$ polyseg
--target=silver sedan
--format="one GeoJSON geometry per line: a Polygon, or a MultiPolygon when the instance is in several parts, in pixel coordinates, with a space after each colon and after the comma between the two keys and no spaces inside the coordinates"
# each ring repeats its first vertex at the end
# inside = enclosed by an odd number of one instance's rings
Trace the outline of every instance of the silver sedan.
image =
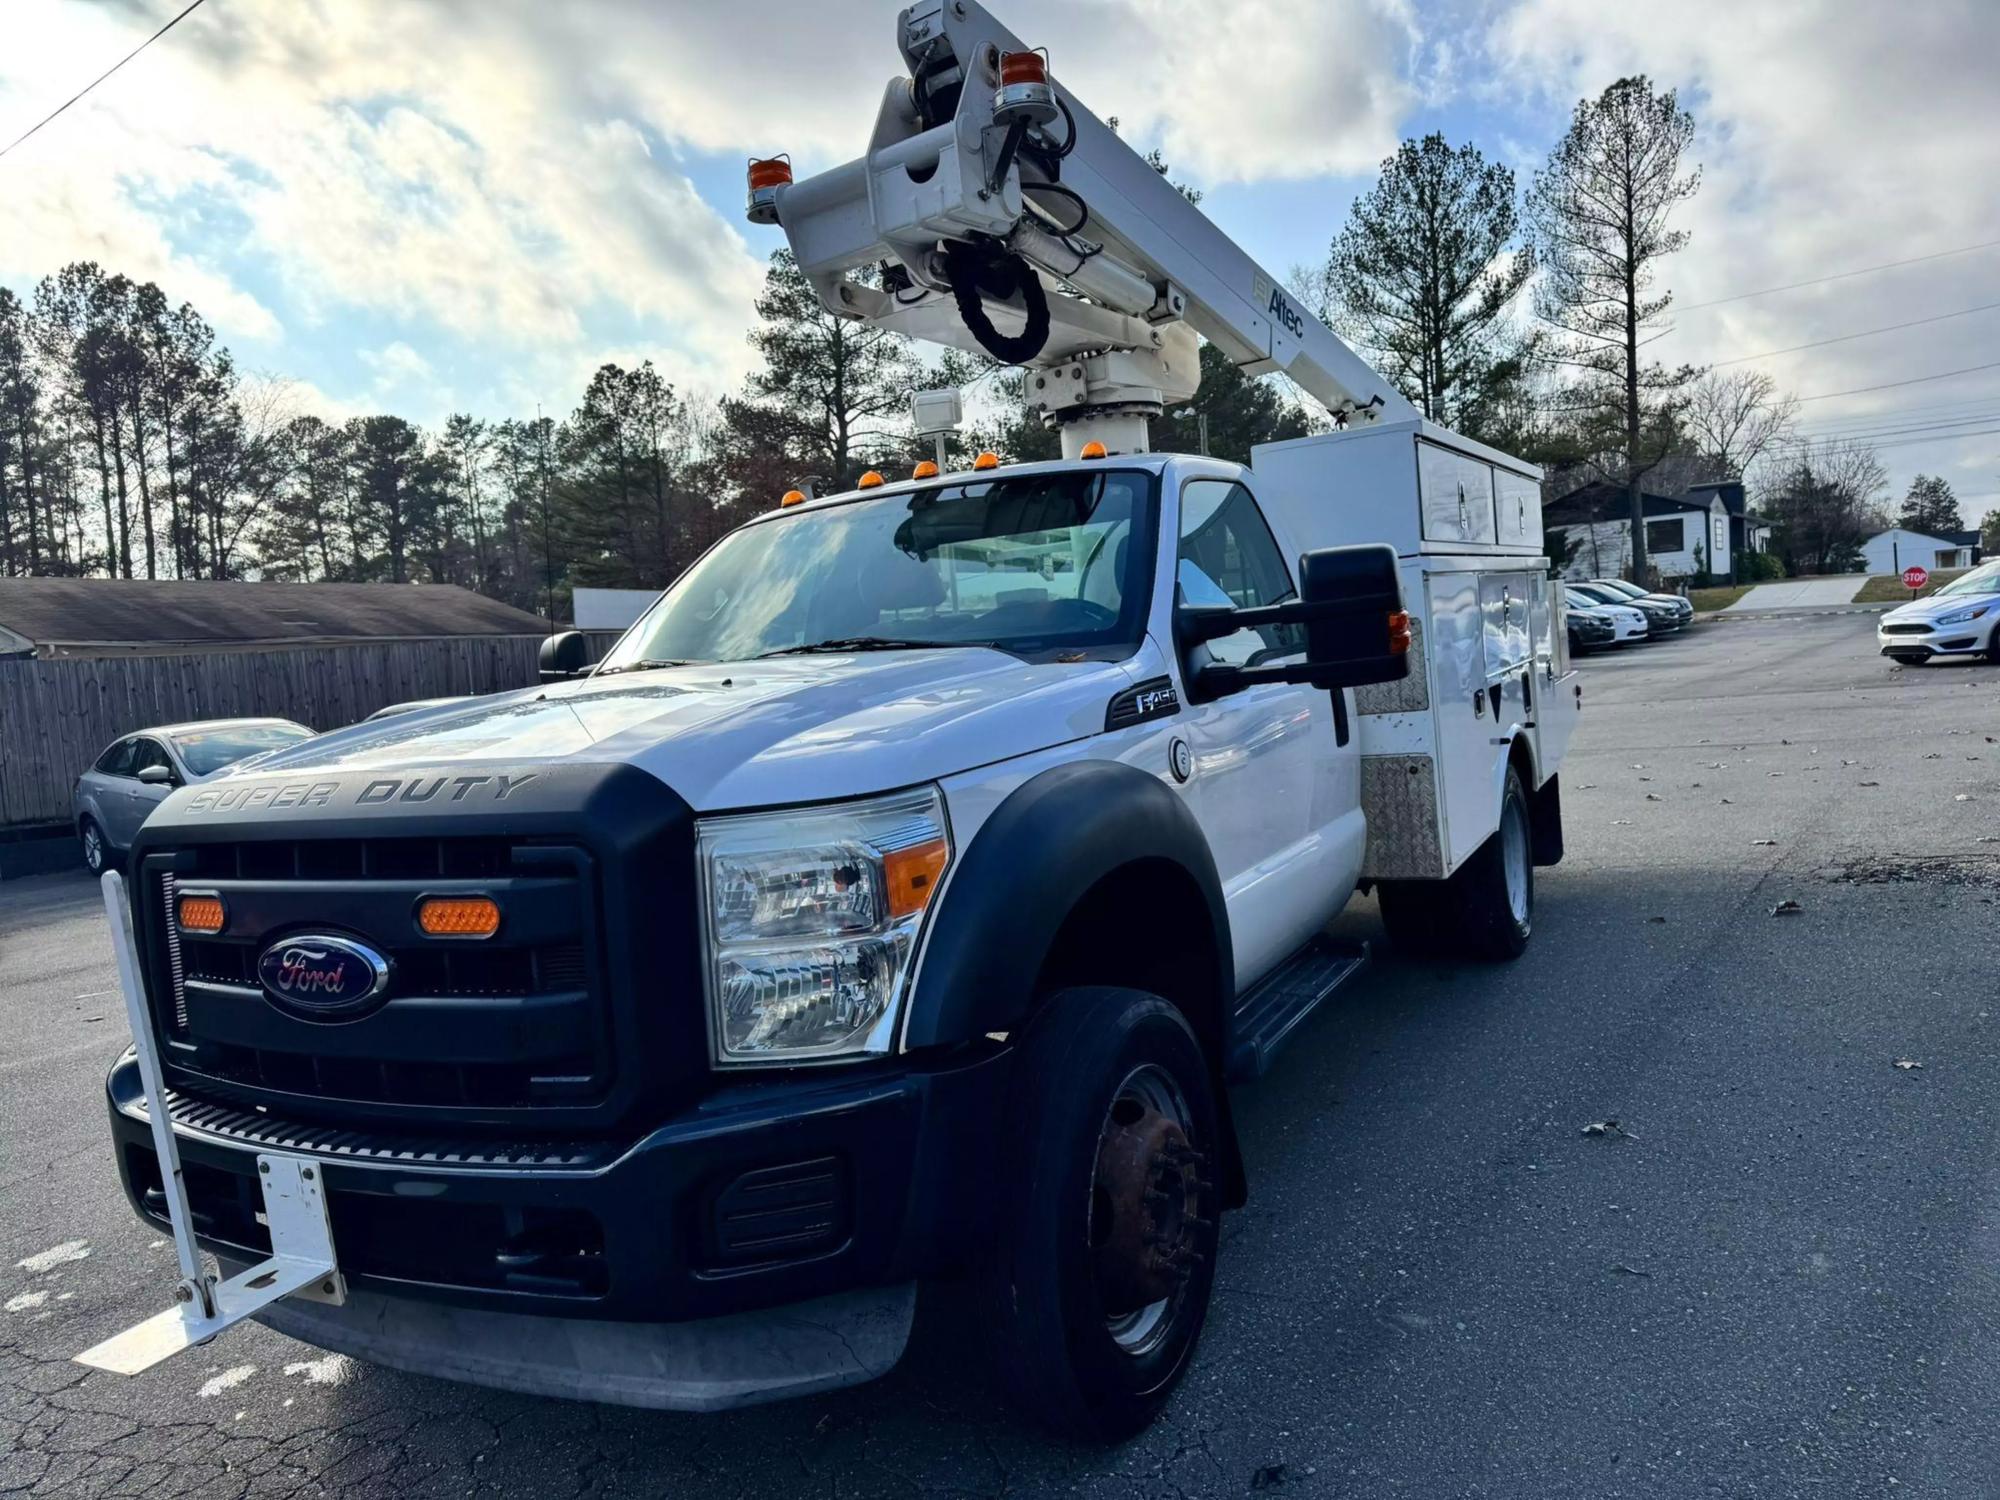
{"type": "Polygon", "coordinates": [[[314,731],[292,721],[270,717],[178,724],[136,731],[113,742],[79,778],[73,795],[73,816],[86,866],[94,876],[120,862],[149,813],[178,786],[204,780],[245,759],[311,738],[314,731]]]}

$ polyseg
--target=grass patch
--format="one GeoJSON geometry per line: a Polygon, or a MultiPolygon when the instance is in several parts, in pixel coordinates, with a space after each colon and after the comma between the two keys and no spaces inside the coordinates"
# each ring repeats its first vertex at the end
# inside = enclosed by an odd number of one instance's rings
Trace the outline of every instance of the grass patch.
{"type": "MultiPolygon", "coordinates": [[[[1869,578],[1855,597],[1855,603],[1903,603],[1912,600],[1912,592],[1903,585],[1900,575],[1883,575],[1869,578]]],[[[1962,576],[1967,569],[1932,573],[1926,586],[1913,597],[1928,597],[1942,586],[1962,576]]]]}
{"type": "Polygon", "coordinates": [[[1742,585],[1691,589],[1687,596],[1696,612],[1711,612],[1727,608],[1740,600],[1749,590],[1752,585],[1742,585]]]}

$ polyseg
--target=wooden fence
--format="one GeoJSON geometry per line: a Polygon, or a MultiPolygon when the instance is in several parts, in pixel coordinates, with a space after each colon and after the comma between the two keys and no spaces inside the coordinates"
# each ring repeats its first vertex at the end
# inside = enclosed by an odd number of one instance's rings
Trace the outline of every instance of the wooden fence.
{"type": "MultiPolygon", "coordinates": [[[[530,685],[536,681],[540,637],[481,637],[357,644],[286,650],[108,658],[0,659],[0,829],[69,820],[75,778],[119,735],[154,725],[240,716],[278,716],[292,719],[322,731],[351,724],[393,702],[458,694],[481,694],[530,685]]],[[[615,634],[591,638],[593,658],[607,648],[615,634]]]]}

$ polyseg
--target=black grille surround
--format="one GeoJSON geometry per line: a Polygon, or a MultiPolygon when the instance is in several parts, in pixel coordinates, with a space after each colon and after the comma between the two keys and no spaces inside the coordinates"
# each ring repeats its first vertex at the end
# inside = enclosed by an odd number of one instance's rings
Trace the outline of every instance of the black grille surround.
{"type": "Polygon", "coordinates": [[[181,790],[149,820],[134,848],[135,913],[153,1018],[172,1085],[184,1095],[300,1120],[569,1132],[603,1128],[698,1086],[706,1057],[694,883],[693,812],[656,778],[627,765],[475,766],[460,766],[424,772],[293,772],[229,778],[181,790]],[[389,958],[391,976],[380,1007],[353,1020],[315,1020],[272,1005],[256,979],[260,954],[290,934],[356,938],[389,958]],[[424,895],[490,895],[503,912],[499,933],[481,940],[426,937],[415,922],[424,895]],[[174,933],[169,917],[177,893],[220,895],[228,921],[216,936],[174,933]],[[472,783],[460,801],[406,795],[435,788],[472,783]]]}
{"type": "Polygon", "coordinates": [[[1924,635],[1932,633],[1934,627],[1928,622],[1892,622],[1882,625],[1882,633],[1892,635],[1924,635]]]}

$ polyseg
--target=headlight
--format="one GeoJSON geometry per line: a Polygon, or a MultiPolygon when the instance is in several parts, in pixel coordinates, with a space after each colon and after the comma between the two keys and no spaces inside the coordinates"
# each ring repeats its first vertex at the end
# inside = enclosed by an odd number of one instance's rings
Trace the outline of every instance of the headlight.
{"type": "Polygon", "coordinates": [[[1937,618],[1932,624],[1939,626],[1958,625],[1967,623],[1982,617],[1989,609],[1989,605],[1980,605],[1937,618]]]}
{"type": "Polygon", "coordinates": [[[775,1064],[886,1053],[892,1048],[895,1022],[925,915],[952,855],[942,795],[929,789],[836,806],[708,819],[700,825],[699,847],[708,943],[707,988],[713,1061],[720,1065],[775,1064]]]}

